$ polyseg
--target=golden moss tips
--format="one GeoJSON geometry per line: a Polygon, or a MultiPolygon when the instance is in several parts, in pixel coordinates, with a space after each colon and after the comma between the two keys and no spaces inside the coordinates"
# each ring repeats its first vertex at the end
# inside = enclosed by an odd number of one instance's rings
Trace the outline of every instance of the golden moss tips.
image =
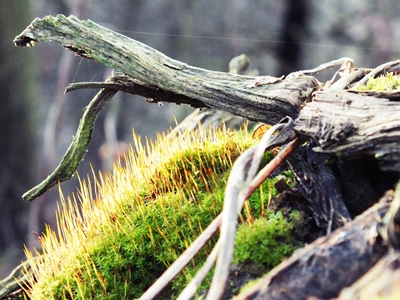
{"type": "Polygon", "coordinates": [[[366,85],[357,87],[357,90],[364,91],[388,91],[395,90],[399,89],[400,83],[400,76],[396,75],[392,75],[394,74],[392,73],[385,74],[387,75],[376,77],[378,78],[370,78],[366,84],[366,85]]]}
{"type": "Polygon", "coordinates": [[[138,296],[187,246],[211,221],[222,209],[224,185],[229,170],[234,160],[246,149],[255,144],[245,130],[234,134],[223,128],[217,131],[202,132],[198,133],[190,132],[173,137],[159,135],[156,141],[147,140],[143,147],[139,136],[134,135],[133,146],[126,157],[124,166],[117,164],[111,173],[80,179],[80,187],[78,192],[65,199],[62,195],[57,214],[58,234],[48,228],[42,238],[42,256],[35,262],[33,258],[36,254],[26,250],[27,256],[32,266],[33,274],[30,278],[29,296],[33,299],[57,299],[61,298],[78,299],[102,298],[131,299],[138,296]]]}
{"type": "Polygon", "coordinates": [[[236,134],[239,136],[234,137],[235,134],[222,128],[220,131],[209,131],[207,135],[203,132],[188,132],[171,137],[160,136],[157,143],[148,144],[147,149],[156,149],[155,156],[149,155],[148,168],[144,171],[148,174],[142,174],[146,181],[146,186],[141,195],[147,201],[166,193],[181,190],[185,191],[187,195],[196,193],[203,190],[210,192],[209,184],[217,182],[217,174],[226,171],[232,164],[232,157],[237,157],[243,149],[243,145],[237,145],[244,137],[249,138],[245,131],[236,134]],[[243,137],[239,138],[241,134],[243,137]]]}

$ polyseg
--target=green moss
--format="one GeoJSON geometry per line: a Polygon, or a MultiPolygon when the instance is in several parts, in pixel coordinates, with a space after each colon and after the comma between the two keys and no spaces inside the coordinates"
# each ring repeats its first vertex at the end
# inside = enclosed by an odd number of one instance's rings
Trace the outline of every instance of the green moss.
{"type": "Polygon", "coordinates": [[[357,87],[357,90],[364,91],[371,91],[369,90],[378,91],[387,91],[399,89],[400,84],[400,80],[399,76],[395,75],[392,74],[394,73],[389,73],[384,76],[381,76],[377,78],[370,78],[366,84],[367,85],[357,87]]]}
{"type": "MultiPolygon", "coordinates": [[[[233,161],[242,153],[257,142],[244,133],[231,135],[224,131],[212,135],[200,144],[195,138],[193,142],[182,141],[176,146],[176,140],[161,139],[147,150],[139,147],[138,154],[130,153],[127,166],[123,168],[117,166],[112,174],[95,179],[96,189],[87,181],[82,181],[78,199],[69,200],[68,205],[62,202],[62,211],[59,216],[59,236],[50,230],[43,236],[43,259],[33,265],[33,272],[31,295],[33,299],[130,299],[139,297],[179,256],[222,210],[225,186],[233,161]]],[[[271,198],[277,193],[273,187],[274,179],[268,179],[250,199],[241,220],[247,223],[240,226],[238,239],[241,243],[236,261],[252,260],[256,263],[274,265],[292,251],[290,233],[296,225],[294,214],[290,224],[280,213],[268,215],[268,220],[262,218],[249,225],[254,219],[264,215],[271,198]],[[257,236],[267,235],[268,242],[276,245],[270,247],[267,261],[262,260],[265,247],[256,245],[255,250],[250,250],[251,256],[244,258],[246,235],[253,237],[254,241],[263,239],[257,236]]],[[[216,241],[216,236],[176,279],[161,297],[170,298],[172,293],[178,294],[201,266],[216,241]]],[[[263,160],[263,166],[273,157],[268,151],[263,160]]]]}
{"type": "Polygon", "coordinates": [[[334,156],[328,156],[328,157],[324,162],[325,165],[328,166],[332,166],[336,164],[337,162],[337,158],[334,156]]]}
{"type": "Polygon", "coordinates": [[[291,255],[295,249],[292,237],[295,230],[301,226],[301,217],[299,213],[294,210],[290,215],[291,221],[286,220],[282,213],[278,212],[268,214],[267,218],[262,218],[255,220],[253,224],[245,223],[240,225],[237,233],[234,254],[234,263],[250,263],[254,264],[262,270],[267,271],[280,263],[285,258],[291,255]]]}
{"type": "Polygon", "coordinates": [[[294,188],[296,185],[297,184],[294,173],[290,170],[288,170],[283,172],[283,175],[285,175],[287,179],[286,182],[289,186],[290,188],[294,188]]]}
{"type": "MultiPolygon", "coordinates": [[[[190,243],[212,220],[222,209],[223,197],[223,190],[215,191],[212,197],[205,193],[198,194],[197,203],[191,203],[184,199],[183,195],[175,194],[166,195],[158,200],[148,204],[144,213],[132,214],[129,219],[125,219],[120,225],[125,231],[113,232],[106,232],[106,236],[113,236],[109,239],[100,241],[99,244],[89,256],[94,265],[87,265],[84,269],[78,270],[83,274],[85,282],[93,282],[90,285],[86,284],[82,286],[85,290],[82,297],[76,297],[76,299],[97,299],[95,295],[99,295],[99,299],[105,296],[97,291],[107,291],[107,297],[118,299],[129,299],[140,296],[162,273],[187,247],[190,243]],[[101,274],[105,287],[103,288],[100,280],[90,280],[90,276],[93,276],[95,269],[101,274]]],[[[206,258],[206,252],[212,250],[209,245],[196,258],[192,263],[192,267],[206,258]]],[[[74,290],[79,290],[75,273],[74,290]]],[[[177,279],[181,282],[187,282],[184,275],[177,279]]],[[[179,284],[174,288],[179,288],[179,284]]]]}

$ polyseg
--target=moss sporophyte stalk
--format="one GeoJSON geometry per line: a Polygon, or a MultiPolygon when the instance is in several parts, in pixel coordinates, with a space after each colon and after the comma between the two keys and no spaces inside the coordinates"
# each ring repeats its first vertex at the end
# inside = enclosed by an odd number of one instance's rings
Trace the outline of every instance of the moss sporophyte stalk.
{"type": "MultiPolygon", "coordinates": [[[[257,142],[244,130],[229,133],[225,128],[206,134],[193,132],[175,136],[159,135],[156,141],[146,140],[143,147],[139,136],[134,134],[133,144],[125,160],[125,166],[116,163],[112,172],[80,180],[80,187],[78,192],[66,198],[61,195],[57,215],[58,227],[56,232],[49,228],[41,237],[41,251],[25,251],[32,267],[27,292],[32,299],[131,299],[139,297],[192,242],[222,210],[225,186],[232,164],[239,155],[257,142]]],[[[239,263],[249,261],[271,267],[293,252],[290,239],[293,225],[284,219],[280,213],[267,212],[267,205],[271,197],[277,193],[272,186],[274,179],[270,179],[252,197],[240,220],[235,256],[235,262],[239,263]]],[[[160,297],[174,298],[200,267],[216,241],[215,237],[160,297]]],[[[264,164],[273,157],[271,152],[266,152],[264,164]]]]}

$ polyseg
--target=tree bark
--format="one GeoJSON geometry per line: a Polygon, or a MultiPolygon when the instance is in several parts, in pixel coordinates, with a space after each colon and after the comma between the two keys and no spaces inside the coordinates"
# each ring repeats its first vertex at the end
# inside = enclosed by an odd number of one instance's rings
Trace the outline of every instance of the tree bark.
{"type": "Polygon", "coordinates": [[[295,131],[313,138],[319,145],[313,149],[318,152],[329,153],[339,153],[341,157],[348,159],[360,157],[374,156],[377,160],[382,171],[392,171],[400,174],[400,130],[400,105],[398,93],[386,92],[379,93],[379,98],[358,93],[326,89],[313,93],[313,101],[304,108],[296,121],[295,131]]]}
{"type": "Polygon", "coordinates": [[[325,220],[332,220],[335,229],[342,218],[348,216],[333,208],[343,201],[352,216],[356,216],[374,204],[389,189],[393,188],[400,176],[400,104],[397,92],[390,92],[368,93],[371,97],[362,93],[331,89],[325,89],[313,93],[313,101],[306,105],[295,122],[294,130],[299,134],[308,136],[314,141],[312,151],[307,151],[308,157],[312,156],[314,160],[304,159],[296,159],[297,154],[291,159],[296,161],[294,168],[302,184],[303,193],[317,211],[317,215],[325,220]],[[310,179],[308,182],[301,179],[306,173],[310,179]],[[307,197],[307,191],[314,193],[314,197],[307,197]],[[311,180],[318,176],[324,180],[311,180]],[[308,171],[313,170],[313,172],[305,172],[308,164],[308,171]],[[322,169],[329,173],[322,174],[322,169]],[[329,182],[328,186],[323,184],[329,182]]]}

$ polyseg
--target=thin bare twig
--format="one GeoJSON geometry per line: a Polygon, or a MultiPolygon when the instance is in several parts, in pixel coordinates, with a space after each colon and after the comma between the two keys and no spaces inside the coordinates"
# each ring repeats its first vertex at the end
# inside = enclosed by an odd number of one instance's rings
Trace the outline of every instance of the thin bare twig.
{"type": "Polygon", "coordinates": [[[219,214],[210,224],[203,232],[182,254],[157,280],[140,298],[139,300],[149,300],[154,299],[161,290],[183,269],[198,252],[209,240],[218,230],[220,226],[222,218],[222,214],[219,214]]]}
{"type": "Polygon", "coordinates": [[[92,100],[87,107],[86,107],[75,136],[74,136],[73,140],[58,167],[44,180],[39,184],[27,192],[22,196],[25,200],[30,201],[35,199],[60,182],[67,180],[71,177],[87,152],[87,147],[91,139],[93,128],[99,114],[106,104],[117,92],[117,90],[112,90],[102,89],[92,100]]]}
{"type": "Polygon", "coordinates": [[[181,293],[179,296],[180,297],[176,300],[183,300],[190,299],[193,297],[201,283],[202,283],[204,279],[210,271],[214,265],[217,259],[218,254],[220,247],[220,241],[218,241],[210,254],[207,258],[206,261],[202,267],[197,273],[196,275],[185,288],[181,293]]]}
{"type": "MultiPolygon", "coordinates": [[[[271,127],[263,137],[258,145],[247,150],[238,158],[233,167],[228,180],[225,195],[222,221],[219,240],[221,243],[218,255],[215,272],[207,298],[209,300],[220,299],[223,294],[229,274],[229,270],[233,255],[234,244],[236,233],[236,225],[238,216],[246,199],[250,193],[250,187],[253,186],[253,181],[257,173],[257,169],[266,150],[283,144],[294,138],[292,130],[294,124],[293,120],[288,118],[286,123],[280,123],[271,127]],[[280,130],[278,134],[275,133],[280,130]]],[[[280,157],[271,164],[276,168],[282,160],[280,157]]],[[[264,177],[266,173],[263,173],[260,178],[264,177]]],[[[259,185],[263,182],[259,180],[259,185]]]]}

